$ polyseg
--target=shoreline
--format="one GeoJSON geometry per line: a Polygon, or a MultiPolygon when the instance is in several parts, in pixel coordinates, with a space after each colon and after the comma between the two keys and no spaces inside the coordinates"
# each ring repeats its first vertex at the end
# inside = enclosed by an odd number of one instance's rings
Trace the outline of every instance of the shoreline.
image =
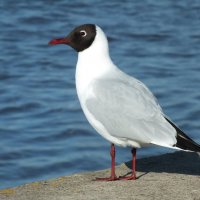
{"type": "MultiPolygon", "coordinates": [[[[77,199],[122,199],[151,200],[156,199],[168,200],[166,199],[180,200],[185,199],[190,200],[200,200],[200,158],[196,153],[182,152],[176,152],[153,157],[144,158],[137,160],[137,168],[136,172],[137,178],[135,181],[130,180],[125,182],[124,180],[118,181],[106,182],[92,181],[97,177],[104,177],[110,175],[110,169],[98,171],[76,174],[43,181],[30,183],[11,188],[0,190],[0,200],[60,200],[77,199]]],[[[131,172],[131,160],[116,167],[116,174],[122,176],[131,172]]]]}

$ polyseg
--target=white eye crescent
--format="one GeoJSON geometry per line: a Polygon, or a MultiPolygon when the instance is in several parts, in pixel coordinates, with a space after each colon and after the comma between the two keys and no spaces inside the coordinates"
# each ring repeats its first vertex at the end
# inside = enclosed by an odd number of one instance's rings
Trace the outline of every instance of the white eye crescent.
{"type": "Polygon", "coordinates": [[[82,37],[85,37],[87,34],[88,33],[84,30],[81,30],[80,33],[82,37]]]}

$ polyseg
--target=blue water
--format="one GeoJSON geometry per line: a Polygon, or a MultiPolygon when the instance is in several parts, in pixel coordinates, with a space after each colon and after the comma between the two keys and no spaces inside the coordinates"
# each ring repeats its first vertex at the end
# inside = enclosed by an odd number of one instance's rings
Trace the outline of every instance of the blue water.
{"type": "MultiPolygon", "coordinates": [[[[0,127],[0,188],[6,188],[28,182],[56,177],[84,171],[103,169],[110,167],[109,144],[90,127],[81,110],[77,97],[75,88],[74,77],[77,54],[70,48],[63,45],[52,48],[47,45],[48,41],[53,38],[63,36],[76,26],[85,23],[95,23],[102,27],[109,37],[111,56],[115,63],[124,71],[136,77],[145,83],[151,89],[158,99],[166,114],[196,141],[200,142],[200,11],[200,0],[164,1],[151,0],[139,1],[126,0],[122,1],[55,1],[46,0],[30,1],[1,0],[0,5],[0,127]]],[[[145,148],[138,151],[138,158],[170,152],[172,150],[156,147],[158,148],[145,148]]],[[[130,149],[117,148],[117,164],[131,159],[130,149]]]]}

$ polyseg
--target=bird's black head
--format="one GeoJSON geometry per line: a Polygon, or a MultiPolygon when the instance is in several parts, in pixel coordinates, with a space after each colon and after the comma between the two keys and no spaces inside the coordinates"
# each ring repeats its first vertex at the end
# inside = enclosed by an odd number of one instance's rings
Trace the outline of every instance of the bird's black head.
{"type": "Polygon", "coordinates": [[[90,47],[94,40],[96,35],[96,26],[93,24],[86,24],[79,26],[74,29],[69,35],[63,38],[55,39],[52,40],[48,43],[51,45],[62,44],[66,44],[70,46],[76,50],[78,52],[80,52],[90,47]]]}

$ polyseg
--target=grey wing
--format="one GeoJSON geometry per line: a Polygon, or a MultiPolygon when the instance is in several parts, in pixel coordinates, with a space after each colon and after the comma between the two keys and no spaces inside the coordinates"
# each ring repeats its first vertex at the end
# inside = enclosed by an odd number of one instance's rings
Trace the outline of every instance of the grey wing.
{"type": "Polygon", "coordinates": [[[140,82],[135,79],[126,83],[122,80],[110,80],[104,80],[94,81],[91,87],[92,89],[92,97],[86,98],[86,106],[88,110],[93,116],[97,120],[101,123],[110,134],[115,137],[128,140],[132,140],[141,143],[148,143],[161,144],[164,146],[172,145],[176,142],[174,128],[164,119],[162,111],[151,92],[140,82]]]}

